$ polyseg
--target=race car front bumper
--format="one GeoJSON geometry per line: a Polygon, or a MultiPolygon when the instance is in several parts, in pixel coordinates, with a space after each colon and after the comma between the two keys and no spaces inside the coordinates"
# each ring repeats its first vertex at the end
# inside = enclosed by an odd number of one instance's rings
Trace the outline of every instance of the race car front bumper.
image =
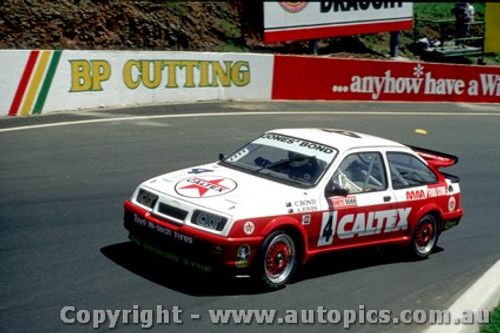
{"type": "Polygon", "coordinates": [[[245,274],[249,271],[251,263],[263,240],[261,236],[238,238],[224,237],[200,230],[155,216],[146,210],[134,204],[130,201],[126,201],[124,205],[124,226],[130,232],[129,237],[131,241],[148,251],[156,254],[163,258],[200,271],[211,273],[219,269],[225,269],[236,270],[235,274],[245,274]]]}

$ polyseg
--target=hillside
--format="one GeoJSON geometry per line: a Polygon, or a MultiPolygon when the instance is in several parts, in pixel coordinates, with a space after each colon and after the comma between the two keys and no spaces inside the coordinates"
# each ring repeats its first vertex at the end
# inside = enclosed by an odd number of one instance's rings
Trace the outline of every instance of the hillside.
{"type": "MultiPolygon", "coordinates": [[[[283,43],[270,45],[262,43],[262,2],[258,0],[219,2],[159,1],[115,1],[83,0],[37,1],[23,1],[5,0],[0,8],[0,49],[31,49],[35,48],[82,49],[157,50],[224,51],[242,51],[247,50],[255,52],[264,51],[294,53],[309,53],[308,42],[283,43]]],[[[320,44],[320,52],[357,53],[361,56],[378,57],[377,52],[368,48],[356,37],[336,38],[337,43],[323,40],[320,44]]]]}
{"type": "MultiPolygon", "coordinates": [[[[121,50],[169,50],[192,51],[230,51],[275,52],[299,54],[311,53],[309,42],[291,42],[269,45],[262,42],[263,17],[261,0],[243,0],[204,2],[165,0],[121,1],[87,0],[62,0],[54,1],[40,0],[5,0],[0,2],[0,49],[71,49],[94,50],[110,49],[121,50]]],[[[386,58],[389,52],[388,32],[361,36],[350,36],[319,40],[319,54],[341,57],[374,58],[386,58]]],[[[412,31],[401,33],[400,55],[409,58],[415,58],[408,48],[412,40],[412,31]]]]}
{"type": "Polygon", "coordinates": [[[5,0],[0,7],[0,48],[50,48],[67,49],[176,50],[217,51],[226,45],[240,44],[244,47],[256,47],[260,38],[257,31],[245,17],[257,17],[251,8],[251,1],[215,2],[139,1],[63,0],[53,1],[23,1],[5,0]]]}

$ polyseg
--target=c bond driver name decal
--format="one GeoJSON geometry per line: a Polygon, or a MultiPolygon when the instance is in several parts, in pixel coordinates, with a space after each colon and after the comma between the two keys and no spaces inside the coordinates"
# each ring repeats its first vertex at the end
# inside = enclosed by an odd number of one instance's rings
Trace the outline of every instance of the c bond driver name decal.
{"type": "Polygon", "coordinates": [[[231,179],[223,177],[211,176],[206,176],[202,177],[192,177],[186,178],[176,184],[175,189],[178,194],[185,197],[195,198],[210,197],[226,194],[234,190],[237,186],[236,182],[231,179]]]}

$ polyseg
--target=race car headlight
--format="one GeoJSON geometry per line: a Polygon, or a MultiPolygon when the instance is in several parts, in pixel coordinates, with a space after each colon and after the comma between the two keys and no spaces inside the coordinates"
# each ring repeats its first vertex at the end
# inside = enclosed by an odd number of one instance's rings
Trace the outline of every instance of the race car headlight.
{"type": "Polygon", "coordinates": [[[156,203],[158,199],[158,196],[150,192],[143,189],[140,189],[137,195],[136,199],[137,203],[150,208],[153,208],[156,203]]]}
{"type": "Polygon", "coordinates": [[[199,225],[206,228],[218,231],[222,231],[227,221],[227,218],[210,213],[198,210],[195,210],[191,219],[191,223],[199,225]]]}

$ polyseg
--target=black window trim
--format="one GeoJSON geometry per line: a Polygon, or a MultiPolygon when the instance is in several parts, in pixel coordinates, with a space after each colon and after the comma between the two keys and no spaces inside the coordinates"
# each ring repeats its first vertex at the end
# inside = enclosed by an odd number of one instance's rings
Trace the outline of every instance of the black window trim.
{"type": "Polygon", "coordinates": [[[393,190],[401,190],[416,187],[426,186],[431,185],[435,185],[440,183],[440,181],[439,177],[433,169],[431,168],[417,156],[411,153],[403,151],[389,151],[389,150],[385,152],[385,155],[389,169],[390,174],[390,178],[391,186],[393,190]],[[390,153],[395,154],[408,155],[415,158],[419,161],[425,166],[426,166],[429,171],[435,176],[436,180],[435,182],[427,183],[416,185],[412,185],[397,187],[394,186],[392,179],[391,163],[389,159],[389,154],[392,154],[390,153]]]}

